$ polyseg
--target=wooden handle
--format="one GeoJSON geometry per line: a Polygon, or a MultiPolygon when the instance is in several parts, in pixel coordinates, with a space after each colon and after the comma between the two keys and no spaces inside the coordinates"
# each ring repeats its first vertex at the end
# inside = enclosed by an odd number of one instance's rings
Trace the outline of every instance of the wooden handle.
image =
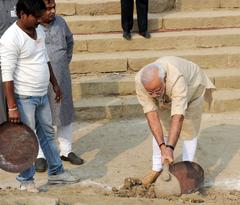
{"type": "Polygon", "coordinates": [[[168,160],[165,160],[163,166],[163,170],[161,174],[161,179],[164,181],[170,181],[171,177],[169,170],[169,164],[168,160]]]}

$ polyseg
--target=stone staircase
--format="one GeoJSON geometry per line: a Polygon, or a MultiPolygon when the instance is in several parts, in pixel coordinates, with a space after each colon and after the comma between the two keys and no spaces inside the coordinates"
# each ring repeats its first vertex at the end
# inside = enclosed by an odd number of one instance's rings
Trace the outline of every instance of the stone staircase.
{"type": "Polygon", "coordinates": [[[73,81],[73,94],[75,103],[77,118],[83,120],[100,119],[104,118],[135,117],[143,116],[142,109],[137,100],[135,95],[134,82],[134,74],[143,66],[164,55],[173,55],[180,56],[193,61],[201,66],[217,87],[217,91],[214,94],[214,102],[210,112],[240,111],[240,0],[178,0],[175,4],[173,0],[150,0],[149,29],[152,33],[152,38],[147,40],[134,33],[132,41],[127,41],[122,39],[120,20],[120,0],[57,0],[57,7],[58,13],[64,15],[74,35],[75,43],[73,60],[71,64],[71,70],[73,81]]]}

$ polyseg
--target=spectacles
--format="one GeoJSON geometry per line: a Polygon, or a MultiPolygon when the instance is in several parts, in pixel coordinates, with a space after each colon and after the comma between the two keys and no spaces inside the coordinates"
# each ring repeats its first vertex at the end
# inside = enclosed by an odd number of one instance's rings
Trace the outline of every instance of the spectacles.
{"type": "Polygon", "coordinates": [[[148,94],[153,97],[155,98],[159,98],[160,96],[160,98],[164,95],[165,87],[166,86],[161,86],[163,87],[152,90],[148,90],[148,94]]]}

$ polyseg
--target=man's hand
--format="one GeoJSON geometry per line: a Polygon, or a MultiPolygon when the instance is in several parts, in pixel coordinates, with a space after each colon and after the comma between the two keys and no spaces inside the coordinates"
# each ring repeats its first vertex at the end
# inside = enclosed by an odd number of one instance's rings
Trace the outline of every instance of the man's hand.
{"type": "Polygon", "coordinates": [[[20,123],[20,114],[18,110],[17,111],[17,107],[16,110],[12,109],[9,110],[8,117],[8,121],[12,123],[20,123]]]}
{"type": "Polygon", "coordinates": [[[15,97],[14,88],[14,82],[12,81],[5,81],[7,82],[3,82],[4,93],[6,97],[8,110],[8,121],[14,123],[20,123],[20,114],[17,108],[17,105],[15,97]]]}
{"type": "Polygon", "coordinates": [[[165,145],[163,145],[163,147],[162,145],[160,149],[161,151],[162,159],[162,163],[164,163],[166,161],[170,164],[174,161],[173,156],[173,150],[165,145]]]}
{"type": "Polygon", "coordinates": [[[57,84],[53,86],[53,89],[55,93],[55,102],[58,103],[59,103],[62,98],[62,94],[60,89],[58,85],[57,84]]]}
{"type": "Polygon", "coordinates": [[[166,161],[170,164],[174,162],[173,150],[171,148],[167,147],[166,147],[162,156],[162,163],[164,163],[166,161]]]}
{"type": "Polygon", "coordinates": [[[50,75],[50,81],[51,83],[56,96],[55,97],[55,102],[58,103],[59,103],[62,97],[62,94],[57,81],[53,72],[52,67],[50,62],[48,62],[49,71],[50,75]]]}

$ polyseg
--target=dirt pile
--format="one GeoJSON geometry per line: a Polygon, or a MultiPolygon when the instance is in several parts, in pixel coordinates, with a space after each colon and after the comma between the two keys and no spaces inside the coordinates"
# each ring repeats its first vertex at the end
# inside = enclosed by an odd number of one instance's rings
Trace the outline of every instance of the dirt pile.
{"type": "Polygon", "coordinates": [[[147,188],[143,186],[141,180],[137,178],[129,178],[131,177],[124,179],[124,185],[119,189],[118,189],[114,187],[112,190],[114,196],[123,197],[137,197],[152,198],[156,198],[156,195],[154,191],[154,186],[147,187],[147,188]]]}
{"type": "Polygon", "coordinates": [[[226,202],[238,202],[240,199],[240,192],[238,191],[231,191],[223,192],[214,190],[210,188],[205,188],[201,189],[197,192],[190,194],[185,194],[178,197],[176,196],[161,196],[157,197],[154,190],[154,184],[148,187],[147,188],[142,185],[141,180],[137,178],[133,178],[129,177],[124,180],[124,183],[122,187],[118,189],[114,187],[112,190],[112,194],[111,195],[118,197],[136,197],[153,199],[155,198],[167,200],[171,202],[188,203],[193,203],[197,204],[209,202],[214,202],[218,201],[219,196],[223,196],[226,202]]]}

